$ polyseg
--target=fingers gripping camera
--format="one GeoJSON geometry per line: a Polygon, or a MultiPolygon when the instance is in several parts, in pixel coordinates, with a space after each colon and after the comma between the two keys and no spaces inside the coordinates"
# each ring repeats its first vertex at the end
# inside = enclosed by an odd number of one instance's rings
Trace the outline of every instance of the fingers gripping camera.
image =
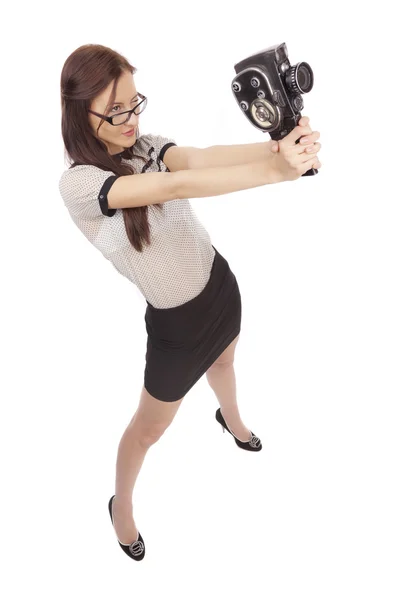
{"type": "MultiPolygon", "coordinates": [[[[248,57],[234,65],[236,75],[231,85],[234,96],[243,113],[254,127],[268,132],[272,140],[280,140],[290,133],[297,125],[302,116],[300,111],[304,108],[302,94],[310,92],[313,87],[314,81],[313,71],[308,63],[302,61],[292,66],[289,61],[286,44],[272,46],[248,57]]],[[[319,172],[315,169],[311,169],[303,175],[314,175],[319,172]]]]}

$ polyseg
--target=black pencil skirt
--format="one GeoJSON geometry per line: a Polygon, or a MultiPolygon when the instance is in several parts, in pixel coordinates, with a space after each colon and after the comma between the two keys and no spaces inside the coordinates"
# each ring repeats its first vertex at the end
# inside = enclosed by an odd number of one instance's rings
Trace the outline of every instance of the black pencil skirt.
{"type": "Polygon", "coordinates": [[[179,306],[163,309],[157,309],[148,302],[145,314],[147,337],[146,363],[144,375],[144,387],[153,396],[161,401],[170,402],[182,399],[240,332],[242,311],[241,297],[237,281],[226,260],[214,247],[215,255],[209,279],[205,287],[198,296],[179,306]]]}

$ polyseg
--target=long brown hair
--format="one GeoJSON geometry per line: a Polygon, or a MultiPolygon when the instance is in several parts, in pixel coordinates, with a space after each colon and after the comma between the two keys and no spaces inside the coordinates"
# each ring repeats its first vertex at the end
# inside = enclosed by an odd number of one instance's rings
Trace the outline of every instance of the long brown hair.
{"type": "MultiPolygon", "coordinates": [[[[121,75],[126,71],[136,74],[137,69],[128,62],[122,55],[107,47],[95,44],[87,44],[76,49],[65,61],[61,75],[61,104],[62,110],[61,127],[65,150],[65,157],[75,164],[89,164],[122,176],[134,174],[136,169],[131,165],[122,163],[119,158],[109,154],[105,142],[95,137],[88,118],[88,111],[94,98],[103,91],[114,80],[109,103],[114,103],[116,92],[116,86],[121,75]]],[[[144,242],[150,245],[150,231],[148,219],[148,206],[122,209],[127,236],[131,244],[137,251],[142,252],[144,242]]],[[[121,157],[129,160],[135,156],[133,146],[124,150],[121,157]]],[[[101,119],[97,132],[105,120],[101,119]]],[[[162,210],[162,204],[155,204],[155,206],[162,210]]],[[[137,130],[137,140],[139,137],[139,130],[137,130]]]]}

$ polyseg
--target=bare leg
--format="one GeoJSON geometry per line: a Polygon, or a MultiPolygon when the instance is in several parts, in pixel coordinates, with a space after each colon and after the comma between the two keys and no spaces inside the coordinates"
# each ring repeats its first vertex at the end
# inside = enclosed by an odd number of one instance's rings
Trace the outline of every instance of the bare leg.
{"type": "Polygon", "coordinates": [[[236,380],[233,362],[235,350],[239,337],[238,335],[206,372],[207,379],[217,398],[221,408],[221,412],[229,428],[240,441],[248,441],[251,437],[251,432],[242,422],[239,412],[236,395],[236,380]]]}
{"type": "Polygon", "coordinates": [[[163,402],[151,396],[143,386],[138,408],[120,440],[118,451],[116,467],[116,481],[115,490],[116,496],[113,502],[113,513],[114,527],[119,541],[124,544],[128,544],[137,539],[138,533],[132,512],[132,496],[135,483],[148,450],[162,435],[172,421],[183,399],[172,402],[163,402]]]}

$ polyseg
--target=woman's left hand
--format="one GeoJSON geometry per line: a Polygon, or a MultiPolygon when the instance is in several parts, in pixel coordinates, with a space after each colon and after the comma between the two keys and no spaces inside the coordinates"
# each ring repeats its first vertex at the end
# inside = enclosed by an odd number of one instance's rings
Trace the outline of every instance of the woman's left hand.
{"type": "MultiPolygon", "coordinates": [[[[313,147],[315,142],[319,139],[320,135],[319,132],[313,132],[309,124],[310,120],[307,116],[302,116],[298,124],[303,127],[309,127],[309,132],[310,133],[306,134],[307,139],[306,143],[303,142],[304,136],[301,138],[299,143],[304,147],[304,152],[309,146],[313,147]]],[[[270,140],[268,143],[270,151],[274,153],[279,152],[279,141],[274,140],[270,140]]]]}

